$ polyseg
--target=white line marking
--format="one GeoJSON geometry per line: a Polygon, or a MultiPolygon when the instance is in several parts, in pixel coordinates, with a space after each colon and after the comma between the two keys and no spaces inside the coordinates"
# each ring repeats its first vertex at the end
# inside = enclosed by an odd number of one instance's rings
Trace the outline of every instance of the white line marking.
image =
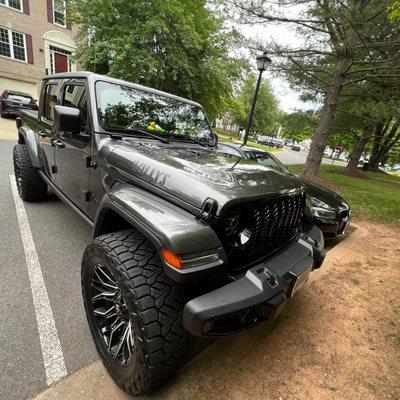
{"type": "Polygon", "coordinates": [[[26,213],[23,203],[19,196],[14,175],[10,175],[10,181],[15,204],[20,231],[27,265],[37,322],[42,353],[48,386],[64,377],[67,373],[62,350],[56,327],[43,276],[26,213]]]}

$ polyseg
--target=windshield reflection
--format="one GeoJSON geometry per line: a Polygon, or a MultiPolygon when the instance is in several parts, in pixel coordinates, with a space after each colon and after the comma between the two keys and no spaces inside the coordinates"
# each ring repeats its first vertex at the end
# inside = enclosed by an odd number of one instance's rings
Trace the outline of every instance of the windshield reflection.
{"type": "Polygon", "coordinates": [[[96,90],[98,114],[100,122],[103,128],[108,130],[117,129],[122,129],[133,130],[137,129],[158,134],[162,136],[182,138],[188,136],[194,139],[206,142],[212,143],[213,139],[213,135],[204,112],[201,107],[172,98],[113,83],[105,82],[96,82],[96,90]]]}

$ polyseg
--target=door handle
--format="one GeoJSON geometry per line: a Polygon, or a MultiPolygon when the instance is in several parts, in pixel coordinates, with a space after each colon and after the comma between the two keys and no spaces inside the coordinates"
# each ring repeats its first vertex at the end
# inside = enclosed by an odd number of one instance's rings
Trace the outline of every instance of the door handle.
{"type": "Polygon", "coordinates": [[[65,148],[65,144],[60,140],[58,139],[54,139],[52,142],[52,144],[58,148],[65,148]]]}

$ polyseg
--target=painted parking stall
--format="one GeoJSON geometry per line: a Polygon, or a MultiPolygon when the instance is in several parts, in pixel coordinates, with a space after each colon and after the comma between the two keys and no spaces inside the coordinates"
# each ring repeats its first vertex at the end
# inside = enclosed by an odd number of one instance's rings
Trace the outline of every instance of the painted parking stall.
{"type": "Polygon", "coordinates": [[[14,175],[9,175],[10,183],[15,204],[17,216],[29,277],[35,311],[46,376],[46,380],[48,385],[61,379],[67,374],[64,358],[48,295],[41,268],[23,202],[19,197],[14,175]]]}
{"type": "MultiPolygon", "coordinates": [[[[0,193],[0,270],[2,274],[0,287],[0,400],[18,400],[30,398],[68,374],[89,364],[98,358],[90,334],[83,309],[80,280],[80,263],[83,250],[91,240],[90,228],[76,215],[50,192],[46,201],[33,203],[22,202],[18,195],[12,165],[12,150],[17,140],[0,140],[0,184],[2,189],[0,193]]],[[[6,122],[5,126],[15,129],[15,120],[0,120],[0,130],[3,131],[2,121],[6,122]]]]}

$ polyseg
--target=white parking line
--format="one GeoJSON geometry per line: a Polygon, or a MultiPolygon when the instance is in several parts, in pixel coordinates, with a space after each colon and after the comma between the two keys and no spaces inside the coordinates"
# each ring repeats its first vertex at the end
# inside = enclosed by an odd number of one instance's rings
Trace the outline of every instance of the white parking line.
{"type": "Polygon", "coordinates": [[[22,201],[19,196],[14,175],[10,175],[10,181],[15,204],[20,231],[27,265],[37,322],[42,353],[47,381],[48,385],[63,378],[67,373],[62,350],[56,327],[43,276],[33,239],[25,209],[22,201]]]}

